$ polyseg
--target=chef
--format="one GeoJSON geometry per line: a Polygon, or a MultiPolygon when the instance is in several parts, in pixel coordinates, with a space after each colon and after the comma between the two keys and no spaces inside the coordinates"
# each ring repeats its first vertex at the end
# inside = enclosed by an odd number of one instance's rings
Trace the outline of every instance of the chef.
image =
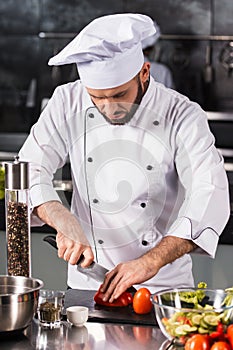
{"type": "Polygon", "coordinates": [[[228,183],[223,163],[223,159],[214,146],[214,138],[209,129],[205,112],[186,97],[154,81],[150,74],[150,62],[144,62],[141,41],[157,32],[152,19],[145,15],[124,13],[100,17],[90,23],[60,52],[49,60],[49,65],[77,64],[80,80],[57,87],[47,106],[34,126],[20,152],[20,159],[31,162],[30,179],[30,194],[34,224],[47,223],[57,230],[58,256],[68,262],[68,287],[73,288],[98,290],[100,283],[78,272],[75,265],[80,255],[84,254],[83,267],[89,266],[93,259],[110,270],[106,275],[102,288],[106,300],[112,301],[130,286],[147,287],[152,292],[169,288],[193,286],[192,263],[189,253],[193,251],[214,258],[220,235],[229,217],[229,204],[228,183]],[[69,160],[71,165],[73,194],[70,211],[63,206],[53,186],[53,174],[69,160]]]}
{"type": "Polygon", "coordinates": [[[154,50],[155,45],[157,42],[161,34],[160,29],[160,28],[156,22],[154,20],[154,25],[156,29],[156,30],[155,34],[150,37],[146,37],[142,42],[142,47],[145,61],[149,61],[150,63],[150,74],[154,79],[154,80],[163,84],[167,87],[175,89],[175,85],[173,79],[172,74],[169,68],[164,64],[160,62],[155,62],[151,57],[154,50]]]}

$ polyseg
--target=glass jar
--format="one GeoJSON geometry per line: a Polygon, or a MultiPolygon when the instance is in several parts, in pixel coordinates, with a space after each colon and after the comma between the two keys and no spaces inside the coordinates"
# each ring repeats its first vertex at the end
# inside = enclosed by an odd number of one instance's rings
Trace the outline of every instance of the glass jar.
{"type": "Polygon", "coordinates": [[[18,158],[17,156],[14,162],[5,163],[5,200],[6,222],[7,261],[7,274],[13,276],[20,276],[31,277],[31,245],[30,222],[29,194],[28,175],[29,164],[26,162],[19,162],[18,158]]]}

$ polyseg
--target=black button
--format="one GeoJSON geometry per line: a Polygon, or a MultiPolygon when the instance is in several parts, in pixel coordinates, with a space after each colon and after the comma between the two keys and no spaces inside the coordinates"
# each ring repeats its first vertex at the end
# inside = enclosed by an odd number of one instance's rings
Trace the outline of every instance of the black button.
{"type": "Polygon", "coordinates": [[[146,206],[146,203],[142,203],[139,205],[143,208],[147,207],[146,206]]]}
{"type": "Polygon", "coordinates": [[[99,244],[103,244],[105,242],[103,240],[99,239],[98,242],[99,244]]]}
{"type": "Polygon", "coordinates": [[[99,203],[98,199],[93,199],[93,203],[99,203]]]}
{"type": "Polygon", "coordinates": [[[157,126],[158,124],[159,126],[159,121],[155,120],[154,122],[153,120],[153,125],[157,126]]]}
{"type": "Polygon", "coordinates": [[[153,168],[153,166],[152,165],[148,165],[147,168],[147,170],[152,170],[153,168]]]}
{"type": "Polygon", "coordinates": [[[90,113],[89,116],[89,118],[94,118],[94,114],[92,113],[90,113]]]}
{"type": "Polygon", "coordinates": [[[142,240],[142,244],[143,246],[147,246],[148,244],[149,243],[145,240],[142,240]]]}
{"type": "Polygon", "coordinates": [[[92,162],[93,160],[93,158],[89,157],[88,156],[88,160],[87,158],[88,162],[92,162]]]}

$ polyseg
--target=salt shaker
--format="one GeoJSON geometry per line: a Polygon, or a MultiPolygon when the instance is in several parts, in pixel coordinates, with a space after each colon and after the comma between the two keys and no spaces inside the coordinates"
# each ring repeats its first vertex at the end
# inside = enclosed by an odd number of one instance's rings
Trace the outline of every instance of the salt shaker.
{"type": "Polygon", "coordinates": [[[20,162],[18,157],[15,157],[15,161],[5,163],[5,192],[6,230],[7,252],[7,274],[13,276],[20,276],[31,277],[31,244],[30,221],[29,196],[29,178],[28,174],[29,170],[29,163],[25,162],[20,162]]]}

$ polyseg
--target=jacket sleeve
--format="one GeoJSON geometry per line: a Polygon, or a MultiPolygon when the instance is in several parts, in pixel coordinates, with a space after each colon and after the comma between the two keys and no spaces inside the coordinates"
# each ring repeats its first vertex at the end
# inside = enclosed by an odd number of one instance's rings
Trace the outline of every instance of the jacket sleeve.
{"type": "Polygon", "coordinates": [[[215,139],[209,129],[207,117],[204,111],[194,103],[185,104],[178,109],[174,124],[173,133],[176,169],[180,180],[185,190],[185,194],[182,205],[177,218],[166,234],[192,240],[199,247],[196,252],[208,254],[213,258],[215,255],[219,238],[229,218],[230,211],[229,198],[228,182],[224,166],[223,158],[214,145],[215,139]]]}
{"type": "MultiPolygon", "coordinates": [[[[60,95],[58,90],[56,90],[41,115],[36,124],[32,128],[28,137],[21,149],[19,153],[20,159],[30,163],[30,191],[31,211],[35,207],[48,201],[56,200],[61,201],[52,183],[55,172],[65,164],[67,157],[66,131],[64,114],[64,110],[61,93],[60,95]]],[[[41,224],[41,222],[35,219],[34,222],[32,217],[32,224],[41,224]]]]}

